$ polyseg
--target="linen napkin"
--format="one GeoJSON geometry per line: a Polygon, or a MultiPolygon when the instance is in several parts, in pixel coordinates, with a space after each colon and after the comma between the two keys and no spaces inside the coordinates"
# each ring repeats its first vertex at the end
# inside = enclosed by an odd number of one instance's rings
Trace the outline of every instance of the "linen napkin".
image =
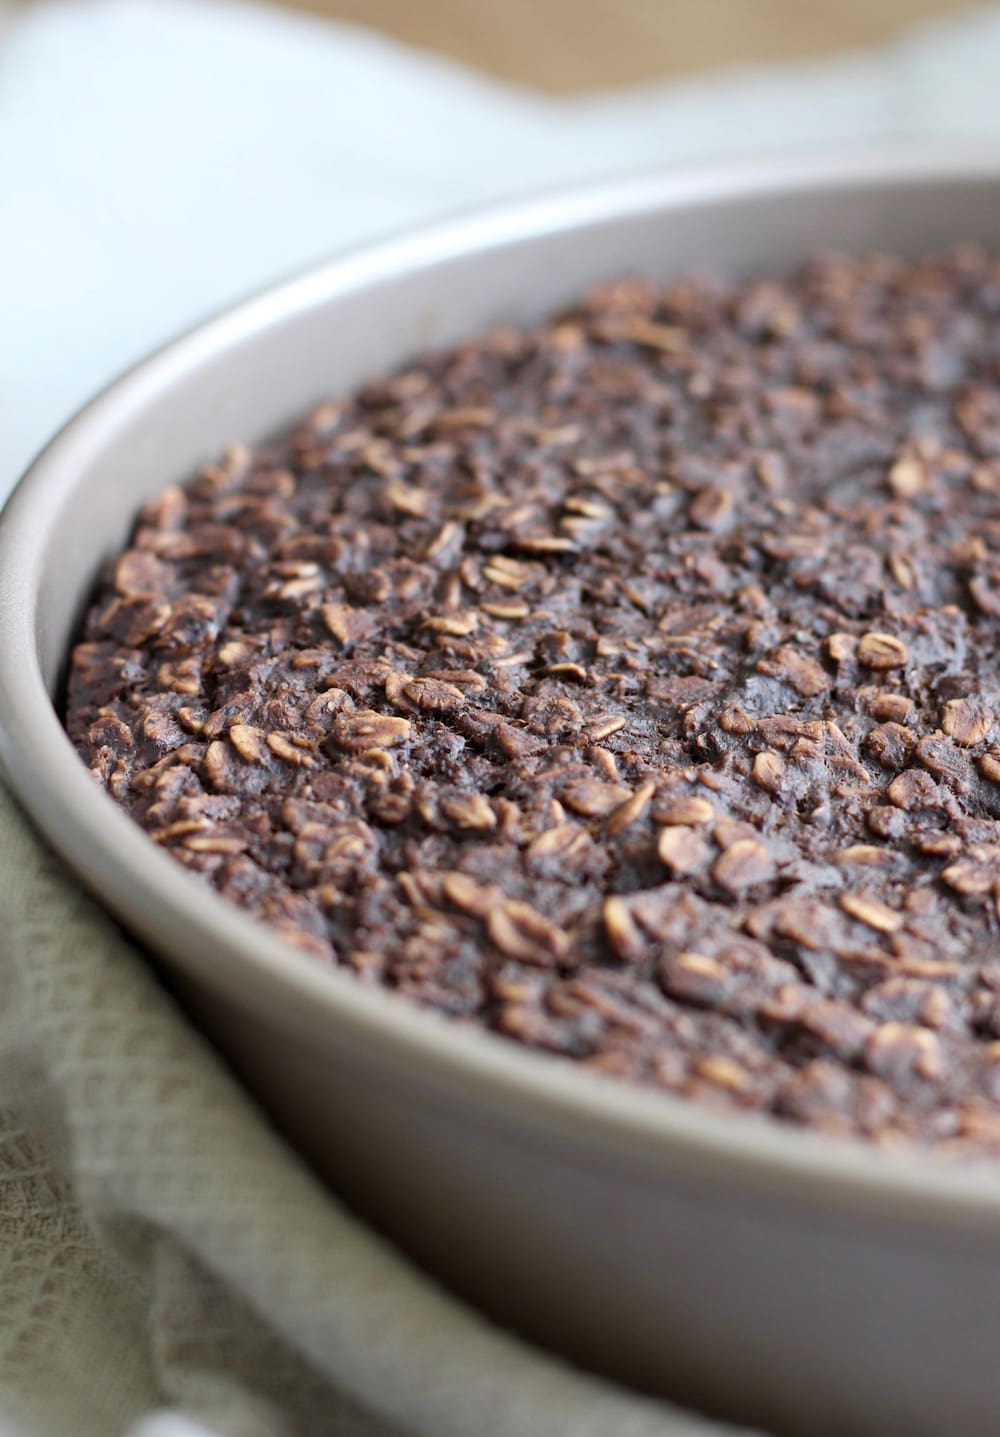
{"type": "MultiPolygon", "coordinates": [[[[153,980],[133,946],[39,844],[7,795],[0,789],[0,1407],[32,1437],[164,1437],[202,1429],[229,1437],[581,1437],[720,1437],[721,1427],[577,1372],[497,1330],[439,1290],[341,1208],[283,1145],[153,980]]],[[[1000,10],[926,28],[879,55],[568,102],[539,100],[350,29],[234,4],[116,0],[41,4],[12,20],[0,3],[0,345],[0,499],[32,452],[76,404],[125,363],[206,311],[302,263],[369,236],[469,202],[617,169],[796,145],[1000,133],[995,96],[1000,10]]]]}

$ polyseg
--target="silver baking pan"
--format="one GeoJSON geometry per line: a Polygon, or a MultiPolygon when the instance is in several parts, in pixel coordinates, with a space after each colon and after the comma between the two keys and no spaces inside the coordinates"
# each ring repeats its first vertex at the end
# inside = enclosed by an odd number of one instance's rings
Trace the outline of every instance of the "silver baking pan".
{"type": "Polygon", "coordinates": [[[791,1129],[766,1118],[727,1116],[611,1081],[426,1013],[304,957],[211,892],[147,840],[93,783],[67,741],[54,706],[65,654],[99,565],[124,542],[139,504],[238,438],[253,442],[329,395],[398,364],[429,344],[449,344],[499,322],[537,320],[595,280],[634,270],[665,278],[685,269],[778,270],[820,248],[876,248],[913,253],[971,237],[1000,247],[1000,155],[886,155],[656,176],[559,196],[445,225],[328,264],[229,311],[161,351],[106,390],[65,428],[30,469],[0,520],[0,756],[8,779],[41,832],[157,959],[199,1023],[296,1146],[346,1199],[445,1283],[502,1321],[588,1367],[739,1420],[814,1437],[981,1437],[1000,1430],[1000,1168],[986,1164],[956,1168],[916,1153],[892,1155],[791,1129]]]}

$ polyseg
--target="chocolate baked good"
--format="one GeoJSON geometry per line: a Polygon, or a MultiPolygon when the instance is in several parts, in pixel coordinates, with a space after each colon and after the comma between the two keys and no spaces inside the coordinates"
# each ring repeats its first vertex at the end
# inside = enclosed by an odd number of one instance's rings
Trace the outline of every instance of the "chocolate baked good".
{"type": "Polygon", "coordinates": [[[602,1071],[698,1098],[888,1144],[914,1142],[950,1152],[1000,1152],[1000,262],[969,246],[926,262],[822,256],[785,280],[612,284],[539,330],[498,332],[324,405],[290,434],[254,452],[240,447],[145,509],[131,545],[102,583],[71,661],[68,730],[94,775],[163,849],[295,944],[424,1005],[602,1071]]]}

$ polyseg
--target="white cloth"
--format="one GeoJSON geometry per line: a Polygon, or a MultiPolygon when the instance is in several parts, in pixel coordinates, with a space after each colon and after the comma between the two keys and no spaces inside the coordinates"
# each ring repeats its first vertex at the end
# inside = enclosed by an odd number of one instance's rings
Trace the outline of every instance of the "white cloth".
{"type": "Polygon", "coordinates": [[[1000,134],[1000,8],[925,27],[883,53],[785,69],[751,71],[609,96],[557,101],[517,92],[357,30],[282,12],[203,0],[65,0],[32,5],[0,35],[0,497],[34,452],[74,408],[134,358],[211,311],[278,276],[364,239],[456,208],[587,176],[704,158],[909,138],[1000,134]]]}
{"type": "MultiPolygon", "coordinates": [[[[339,1207],[281,1145],[202,1042],[181,1019],[118,931],[44,852],[0,790],[0,1405],[34,1437],[118,1437],[174,1437],[180,1412],[224,1437],[605,1437],[707,1437],[717,1426],[577,1373],[496,1331],[436,1289],[339,1207]]],[[[996,95],[1000,13],[992,9],[925,30],[881,55],[558,104],[514,92],[358,32],[254,8],[152,0],[41,4],[0,27],[0,493],[69,410],[125,363],[204,312],[296,266],[363,238],[461,204],[593,173],[781,145],[1000,132],[996,95]]]]}

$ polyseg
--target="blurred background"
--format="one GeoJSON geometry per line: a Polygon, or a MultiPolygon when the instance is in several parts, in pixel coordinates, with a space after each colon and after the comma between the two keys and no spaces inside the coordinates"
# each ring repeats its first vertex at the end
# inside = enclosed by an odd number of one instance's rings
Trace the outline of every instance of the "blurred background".
{"type": "Polygon", "coordinates": [[[19,338],[0,347],[0,495],[52,430],[100,384],[163,339],[258,286],[346,248],[460,209],[608,175],[649,168],[886,145],[1000,144],[1000,7],[961,0],[0,0],[0,277],[0,336],[19,338]]]}
{"type": "MultiPolygon", "coordinates": [[[[916,22],[969,10],[968,0],[270,0],[274,4],[372,28],[394,38],[459,61],[505,80],[558,95],[695,74],[727,65],[820,57],[886,42],[916,22]]],[[[15,7],[30,7],[36,0],[15,0],[15,7]]],[[[89,0],[67,0],[85,6],[89,0]]]]}
{"type": "Polygon", "coordinates": [[[286,5],[375,28],[393,37],[448,56],[503,79],[557,94],[688,75],[725,65],[814,57],[882,43],[917,21],[969,9],[968,0],[278,0],[286,5]]]}

